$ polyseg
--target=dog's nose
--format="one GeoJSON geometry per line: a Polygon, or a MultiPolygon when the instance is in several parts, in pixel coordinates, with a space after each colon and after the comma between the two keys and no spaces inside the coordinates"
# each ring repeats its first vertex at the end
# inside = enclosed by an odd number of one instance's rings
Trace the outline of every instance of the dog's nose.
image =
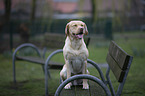
{"type": "Polygon", "coordinates": [[[83,32],[83,28],[80,28],[80,32],[83,32]]]}
{"type": "Polygon", "coordinates": [[[80,28],[80,33],[78,34],[83,34],[83,28],[80,28]]]}

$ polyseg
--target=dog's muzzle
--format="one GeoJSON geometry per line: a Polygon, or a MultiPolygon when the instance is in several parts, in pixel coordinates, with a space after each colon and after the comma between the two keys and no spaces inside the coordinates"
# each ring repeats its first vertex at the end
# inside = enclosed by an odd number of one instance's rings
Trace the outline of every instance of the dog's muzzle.
{"type": "Polygon", "coordinates": [[[77,34],[73,34],[75,38],[79,39],[83,38],[83,34],[84,36],[83,32],[83,28],[80,28],[79,33],[77,34]]]}

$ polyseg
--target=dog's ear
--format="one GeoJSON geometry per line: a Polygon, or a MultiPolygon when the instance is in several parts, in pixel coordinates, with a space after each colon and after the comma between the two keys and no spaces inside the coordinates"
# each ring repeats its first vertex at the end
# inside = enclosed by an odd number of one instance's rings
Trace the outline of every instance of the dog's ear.
{"type": "Polygon", "coordinates": [[[69,34],[69,23],[68,23],[65,28],[65,33],[67,37],[69,34]]]}
{"type": "Polygon", "coordinates": [[[85,35],[89,34],[88,33],[88,30],[86,24],[84,24],[85,30],[85,35]]]}

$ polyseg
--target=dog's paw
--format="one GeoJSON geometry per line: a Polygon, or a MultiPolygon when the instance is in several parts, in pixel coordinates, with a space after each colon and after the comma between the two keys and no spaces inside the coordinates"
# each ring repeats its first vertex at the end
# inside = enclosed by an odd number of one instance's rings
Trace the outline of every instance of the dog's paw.
{"type": "Polygon", "coordinates": [[[89,85],[87,84],[83,84],[83,89],[89,89],[89,85]]]}
{"type": "Polygon", "coordinates": [[[67,89],[71,89],[71,85],[73,84],[69,83],[63,88],[67,89]]]}

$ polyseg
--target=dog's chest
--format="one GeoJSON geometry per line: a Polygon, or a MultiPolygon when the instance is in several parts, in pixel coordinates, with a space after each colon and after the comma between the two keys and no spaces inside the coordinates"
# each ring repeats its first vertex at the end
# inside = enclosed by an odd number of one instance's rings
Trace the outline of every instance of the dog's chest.
{"type": "Polygon", "coordinates": [[[73,56],[69,59],[69,63],[70,67],[72,73],[75,74],[81,73],[84,67],[85,63],[83,58],[78,56],[73,56]]]}

